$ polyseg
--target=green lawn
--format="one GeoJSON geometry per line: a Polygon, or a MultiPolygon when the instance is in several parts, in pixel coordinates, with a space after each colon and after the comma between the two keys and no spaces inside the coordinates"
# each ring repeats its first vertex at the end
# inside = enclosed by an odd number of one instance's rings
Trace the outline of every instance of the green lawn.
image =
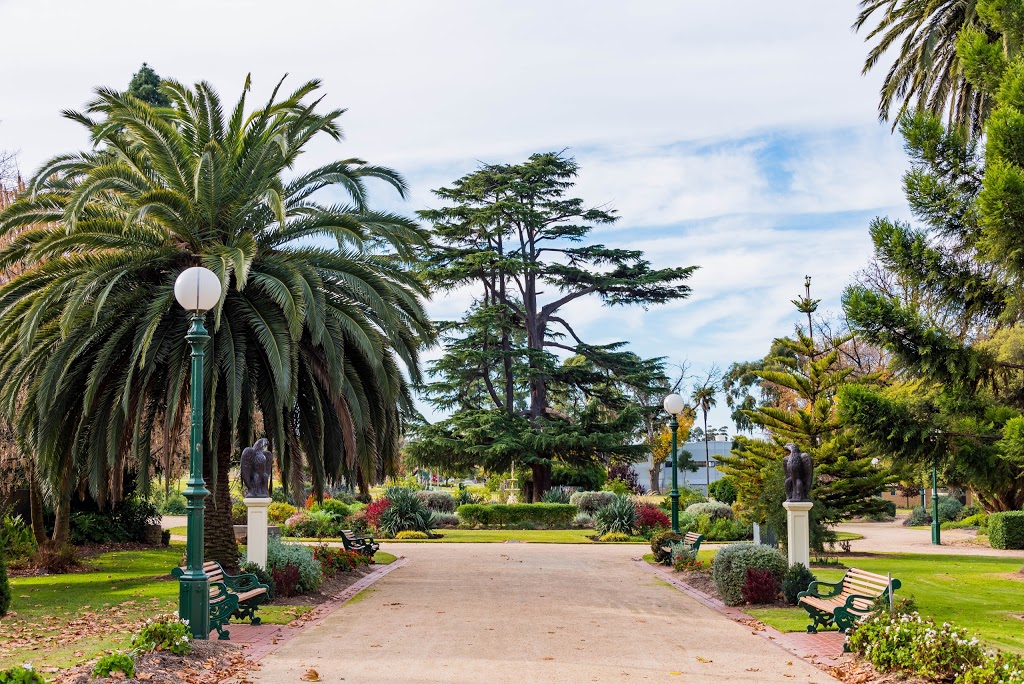
{"type": "MultiPolygon", "coordinates": [[[[0,621],[0,669],[27,662],[43,667],[65,667],[82,662],[107,649],[126,648],[130,640],[132,625],[150,616],[177,611],[178,585],[168,572],[181,561],[185,544],[176,543],[167,548],[102,554],[87,561],[90,571],[72,574],[11,578],[12,598],[11,613],[0,621]]],[[[265,623],[284,624],[311,610],[309,606],[265,606],[259,613],[265,623]]],[[[375,556],[375,563],[386,564],[397,559],[394,555],[381,552],[375,556]]]]}
{"type": "MultiPolygon", "coordinates": [[[[881,574],[890,573],[902,582],[902,588],[896,591],[896,597],[912,597],[921,613],[941,623],[947,621],[965,627],[993,646],[1024,654],[1024,635],[1019,598],[1024,587],[1024,576],[1017,574],[1023,564],[1020,559],[997,557],[912,554],[896,554],[888,556],[862,557],[843,557],[844,564],[881,574]]],[[[746,611],[768,624],[783,631],[804,631],[809,621],[802,608],[774,609],[750,609],[746,611]]],[[[813,570],[823,581],[836,581],[843,575],[843,570],[813,570]]]]}

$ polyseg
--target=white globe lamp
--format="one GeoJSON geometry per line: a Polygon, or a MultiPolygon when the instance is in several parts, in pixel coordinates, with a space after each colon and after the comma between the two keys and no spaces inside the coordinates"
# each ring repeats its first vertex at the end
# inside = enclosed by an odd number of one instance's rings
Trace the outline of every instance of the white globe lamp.
{"type": "Polygon", "coordinates": [[[192,267],[183,271],[175,281],[174,289],[176,300],[185,310],[199,313],[208,311],[215,307],[220,298],[221,292],[221,282],[214,272],[204,267],[192,267]]]}
{"type": "Polygon", "coordinates": [[[663,404],[665,411],[674,416],[682,412],[686,405],[685,400],[678,394],[674,393],[665,397],[663,404]]]}

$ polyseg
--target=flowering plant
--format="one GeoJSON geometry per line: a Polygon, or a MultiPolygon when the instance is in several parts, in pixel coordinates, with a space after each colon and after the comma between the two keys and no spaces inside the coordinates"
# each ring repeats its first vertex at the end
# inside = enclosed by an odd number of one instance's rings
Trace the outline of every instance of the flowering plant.
{"type": "Polygon", "coordinates": [[[370,563],[370,559],[362,554],[322,545],[315,548],[313,552],[314,558],[321,563],[325,573],[331,575],[341,572],[351,571],[370,563]]]}
{"type": "Polygon", "coordinates": [[[379,529],[379,525],[384,512],[390,507],[391,503],[387,498],[380,498],[371,502],[366,508],[366,520],[369,525],[375,529],[379,529]]]}
{"type": "Polygon", "coordinates": [[[177,614],[166,614],[147,620],[140,631],[132,638],[132,646],[136,649],[143,651],[167,651],[175,655],[185,655],[191,652],[191,635],[188,628],[188,620],[180,619],[177,614]]]}

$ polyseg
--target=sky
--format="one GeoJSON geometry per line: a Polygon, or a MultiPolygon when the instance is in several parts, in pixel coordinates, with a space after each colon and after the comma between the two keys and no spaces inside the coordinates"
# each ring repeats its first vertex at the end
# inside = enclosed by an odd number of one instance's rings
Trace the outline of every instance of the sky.
{"type": "MultiPolygon", "coordinates": [[[[292,86],[314,77],[323,81],[324,105],[348,109],[342,120],[346,141],[315,140],[301,165],[354,156],[399,170],[411,186],[406,201],[382,186],[374,188],[373,205],[407,214],[439,204],[430,193],[484,163],[520,162],[533,152],[565,150],[581,164],[576,195],[619,212],[619,222],[595,231],[594,239],[608,245],[644,250],[655,267],[698,265],[690,299],[646,310],[603,307],[597,299],[578,300],[565,313],[579,333],[594,344],[626,339],[637,354],[690,363],[694,373],[764,356],[774,337],[789,334],[800,319],[790,301],[802,293],[804,275],[810,275],[823,312],[837,312],[842,290],[870,258],[869,222],[876,216],[908,217],[899,181],[907,165],[901,142],[876,115],[878,88],[887,63],[865,76],[860,73],[867,46],[850,28],[857,11],[856,0],[614,2],[590,0],[257,1],[167,2],[95,0],[86,3],[0,0],[7,68],[0,103],[0,150],[17,150],[22,173],[29,174],[51,156],[88,146],[81,127],[61,117],[61,110],[83,108],[97,85],[123,88],[144,60],[163,76],[186,82],[209,81],[232,103],[251,73],[255,103],[286,73],[292,86]]],[[[470,301],[467,293],[431,301],[429,311],[438,318],[456,318],[470,301]]],[[[710,423],[727,425],[729,412],[719,406],[710,423]]]]}

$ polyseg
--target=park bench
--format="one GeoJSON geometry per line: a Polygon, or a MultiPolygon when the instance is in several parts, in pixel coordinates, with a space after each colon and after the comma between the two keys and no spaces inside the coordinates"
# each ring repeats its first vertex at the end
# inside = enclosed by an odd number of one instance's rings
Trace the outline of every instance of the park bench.
{"type": "Polygon", "coordinates": [[[359,553],[371,559],[379,548],[379,543],[375,542],[372,537],[357,536],[352,530],[341,530],[341,537],[344,549],[348,551],[359,553]]]}
{"type": "Polygon", "coordinates": [[[810,584],[807,590],[798,594],[798,605],[803,606],[813,621],[807,628],[807,633],[816,633],[819,627],[828,627],[835,623],[840,632],[846,633],[857,621],[871,613],[880,599],[889,600],[891,592],[902,586],[899,580],[854,568],[850,568],[839,582],[833,583],[815,581],[810,584]]]}
{"type": "Polygon", "coordinates": [[[695,532],[686,532],[682,540],[675,542],[671,542],[661,547],[662,552],[673,562],[681,555],[685,555],[692,558],[696,558],[700,545],[704,538],[704,536],[695,532]]]}
{"type": "MultiPolygon", "coordinates": [[[[261,619],[255,614],[261,604],[269,598],[268,586],[259,582],[256,574],[246,573],[235,575],[228,575],[216,561],[206,561],[203,568],[209,579],[210,589],[210,629],[217,631],[219,640],[226,640],[230,638],[228,630],[224,629],[232,617],[240,619],[249,619],[254,626],[260,624],[261,619]]],[[[180,580],[185,571],[181,567],[172,569],[172,575],[180,580]]]]}

